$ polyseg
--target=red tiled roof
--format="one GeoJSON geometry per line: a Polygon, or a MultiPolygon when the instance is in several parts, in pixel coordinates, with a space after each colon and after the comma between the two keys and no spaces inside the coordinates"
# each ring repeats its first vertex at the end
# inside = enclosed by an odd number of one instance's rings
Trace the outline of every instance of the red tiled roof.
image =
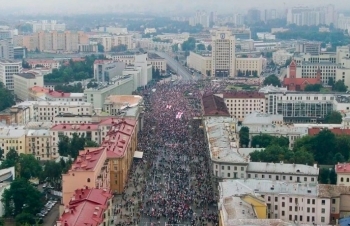
{"type": "Polygon", "coordinates": [[[350,163],[337,163],[339,164],[335,165],[335,169],[336,173],[350,173],[350,163]]]}
{"type": "Polygon", "coordinates": [[[51,90],[40,86],[34,86],[28,89],[33,92],[40,92],[49,93],[50,91],[51,90]]]}
{"type": "Polygon", "coordinates": [[[59,97],[63,98],[67,98],[70,97],[71,93],[66,93],[59,91],[50,90],[48,94],[49,95],[52,97],[57,98],[61,98],[59,97]]]}
{"type": "Polygon", "coordinates": [[[108,207],[108,201],[113,197],[111,191],[100,189],[92,189],[85,188],[81,189],[77,189],[72,199],[62,215],[59,220],[58,223],[63,226],[81,226],[85,225],[94,226],[99,226],[103,222],[104,218],[103,214],[108,207]]]}
{"type": "Polygon", "coordinates": [[[255,99],[259,98],[264,99],[265,97],[263,93],[255,92],[226,92],[228,93],[223,93],[223,97],[224,99],[229,98],[237,98],[242,99],[246,98],[248,99],[250,98],[255,99]]]}
{"type": "Polygon", "coordinates": [[[113,62],[113,60],[96,60],[95,59],[94,64],[101,64],[113,62]]]}
{"type": "Polygon", "coordinates": [[[230,115],[226,106],[224,102],[224,99],[220,97],[213,94],[206,94],[208,95],[203,95],[202,100],[203,117],[204,116],[230,116],[230,115]]]}
{"type": "Polygon", "coordinates": [[[79,155],[73,163],[71,167],[70,171],[93,171],[102,155],[104,151],[105,151],[103,147],[95,147],[93,148],[87,148],[84,150],[79,152],[79,155]]]}
{"type": "Polygon", "coordinates": [[[302,85],[303,83],[312,84],[320,84],[320,80],[317,78],[284,78],[283,83],[284,86],[287,86],[291,84],[298,85],[302,85]]]}
{"type": "Polygon", "coordinates": [[[112,127],[105,138],[104,142],[103,142],[102,146],[106,148],[107,152],[107,157],[110,158],[119,158],[124,156],[128,145],[131,140],[131,137],[134,132],[135,128],[137,124],[137,121],[132,119],[115,120],[110,119],[112,123],[112,127]]]}
{"type": "Polygon", "coordinates": [[[51,130],[68,131],[77,130],[88,131],[92,131],[100,129],[98,124],[87,123],[89,124],[75,124],[63,123],[61,124],[57,124],[52,127],[51,130]]]}
{"type": "MultiPolygon", "coordinates": [[[[330,131],[336,135],[350,135],[350,129],[333,128],[328,130],[330,130],[330,131]]],[[[322,128],[309,128],[308,131],[308,135],[309,135],[313,136],[318,134],[321,130],[322,132],[322,128]]]]}

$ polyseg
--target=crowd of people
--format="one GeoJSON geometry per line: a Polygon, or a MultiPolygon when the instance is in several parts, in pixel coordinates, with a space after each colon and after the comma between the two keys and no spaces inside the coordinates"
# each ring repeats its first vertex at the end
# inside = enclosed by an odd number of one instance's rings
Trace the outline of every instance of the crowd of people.
{"type": "Polygon", "coordinates": [[[117,214],[124,216],[120,209],[125,208],[132,212],[132,216],[127,216],[125,222],[118,225],[163,225],[168,224],[179,225],[183,224],[192,225],[218,225],[217,194],[214,190],[216,182],[210,177],[209,156],[203,130],[200,128],[201,122],[200,118],[201,112],[200,99],[203,93],[220,91],[224,86],[206,81],[197,82],[191,81],[183,81],[175,84],[171,82],[154,85],[141,91],[146,106],[143,129],[139,134],[138,149],[144,153],[143,160],[134,165],[135,169],[130,174],[129,186],[135,189],[131,194],[123,194],[122,202],[117,209],[117,214]]]}

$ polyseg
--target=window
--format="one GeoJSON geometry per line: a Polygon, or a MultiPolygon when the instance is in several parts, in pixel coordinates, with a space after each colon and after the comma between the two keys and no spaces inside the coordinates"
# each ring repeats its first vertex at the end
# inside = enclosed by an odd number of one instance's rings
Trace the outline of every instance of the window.
{"type": "Polygon", "coordinates": [[[336,199],[332,199],[332,204],[336,204],[336,199]]]}
{"type": "Polygon", "coordinates": [[[230,166],[226,167],[229,169],[227,170],[230,170],[230,166]]]}
{"type": "Polygon", "coordinates": [[[310,207],[307,207],[307,213],[311,212],[310,211],[310,207]]]}
{"type": "Polygon", "coordinates": [[[275,210],[279,209],[278,208],[278,205],[275,205],[275,210]]]}
{"type": "Polygon", "coordinates": [[[315,199],[312,199],[312,204],[315,204],[315,199]]]}
{"type": "Polygon", "coordinates": [[[89,183],[90,182],[90,178],[87,178],[87,182],[89,183]]]}
{"type": "Polygon", "coordinates": [[[275,197],[275,202],[279,201],[278,200],[278,197],[275,197]]]}
{"type": "Polygon", "coordinates": [[[310,199],[307,199],[307,204],[310,204],[310,199]]]}
{"type": "Polygon", "coordinates": [[[289,206],[289,211],[292,211],[292,206],[289,206]]]}
{"type": "Polygon", "coordinates": [[[222,166],[222,170],[224,170],[224,166],[222,166]]]}
{"type": "Polygon", "coordinates": [[[289,202],[292,203],[293,201],[293,199],[291,198],[289,198],[289,202]]]}
{"type": "Polygon", "coordinates": [[[252,175],[248,174],[248,178],[251,178],[251,176],[252,175]]]}
{"type": "Polygon", "coordinates": [[[340,180],[342,183],[344,180],[342,176],[340,180]]]}
{"type": "Polygon", "coordinates": [[[285,207],[285,202],[282,202],[282,207],[285,207]]]}
{"type": "Polygon", "coordinates": [[[325,205],[325,200],[322,200],[322,205],[325,205]]]}
{"type": "Polygon", "coordinates": [[[292,221],[292,215],[289,215],[289,220],[292,221]]]}
{"type": "Polygon", "coordinates": [[[312,213],[315,213],[315,208],[312,208],[312,213]]]}
{"type": "Polygon", "coordinates": [[[321,222],[324,223],[325,221],[325,217],[321,217],[321,222]]]}
{"type": "Polygon", "coordinates": [[[227,173],[227,177],[230,177],[230,173],[227,173]]]}
{"type": "Polygon", "coordinates": [[[285,216],[285,211],[283,211],[281,212],[282,216],[285,216]]]}
{"type": "Polygon", "coordinates": [[[325,213],[325,208],[322,208],[321,211],[321,213],[325,213]]]}

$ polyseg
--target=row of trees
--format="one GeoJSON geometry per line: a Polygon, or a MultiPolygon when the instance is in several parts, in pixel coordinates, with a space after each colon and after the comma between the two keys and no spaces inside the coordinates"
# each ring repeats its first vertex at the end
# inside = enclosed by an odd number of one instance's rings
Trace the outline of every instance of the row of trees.
{"type": "Polygon", "coordinates": [[[70,93],[83,93],[84,91],[84,90],[81,83],[79,83],[81,82],[77,83],[73,85],[67,85],[59,84],[55,86],[55,90],[58,91],[70,93]]]}
{"type": "Polygon", "coordinates": [[[95,60],[98,59],[104,59],[103,55],[98,56],[96,55],[92,55],[90,56],[86,56],[84,62],[75,62],[71,60],[66,64],[62,65],[59,69],[53,69],[52,73],[49,74],[44,77],[44,81],[47,83],[66,83],[76,81],[81,81],[86,79],[93,78],[93,65],[95,60]]]}
{"type": "MultiPolygon", "coordinates": [[[[287,142],[287,138],[275,138],[267,134],[262,134],[252,138],[252,147],[265,147],[265,151],[256,151],[250,154],[252,161],[273,162],[278,162],[282,161],[290,163],[305,164],[312,164],[315,162],[322,165],[333,165],[339,162],[344,162],[349,160],[350,154],[350,136],[346,135],[336,135],[329,130],[325,129],[314,136],[307,135],[295,141],[293,149],[288,149],[289,142],[287,142]]],[[[249,142],[249,128],[243,126],[239,134],[242,146],[248,146],[249,142]]]]}
{"type": "Polygon", "coordinates": [[[75,159],[78,155],[80,150],[82,150],[86,147],[98,147],[99,145],[95,142],[86,137],[83,136],[85,135],[80,136],[76,133],[74,133],[71,138],[68,137],[64,135],[60,136],[58,146],[58,151],[61,157],[62,156],[69,156],[75,159]]]}
{"type": "Polygon", "coordinates": [[[258,71],[256,70],[248,70],[244,71],[238,70],[237,72],[237,76],[240,77],[247,77],[251,76],[258,77],[258,71]]]}
{"type": "Polygon", "coordinates": [[[281,87],[281,83],[280,79],[275,75],[273,74],[268,76],[264,79],[263,83],[266,87],[266,85],[271,85],[281,87]]]}
{"type": "MultiPolygon", "coordinates": [[[[345,84],[343,80],[339,80],[335,82],[334,82],[333,78],[330,78],[328,82],[328,85],[331,86],[332,90],[332,91],[339,92],[346,92],[348,88],[345,84]]],[[[304,91],[309,91],[320,92],[324,88],[322,84],[309,84],[305,87],[304,91]]]]}

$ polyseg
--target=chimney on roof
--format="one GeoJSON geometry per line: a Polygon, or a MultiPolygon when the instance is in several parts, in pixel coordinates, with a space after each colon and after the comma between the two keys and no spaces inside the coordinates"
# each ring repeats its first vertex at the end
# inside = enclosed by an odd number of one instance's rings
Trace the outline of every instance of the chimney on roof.
{"type": "Polygon", "coordinates": [[[67,220],[65,220],[64,225],[65,226],[69,226],[67,222],[67,220]]]}

